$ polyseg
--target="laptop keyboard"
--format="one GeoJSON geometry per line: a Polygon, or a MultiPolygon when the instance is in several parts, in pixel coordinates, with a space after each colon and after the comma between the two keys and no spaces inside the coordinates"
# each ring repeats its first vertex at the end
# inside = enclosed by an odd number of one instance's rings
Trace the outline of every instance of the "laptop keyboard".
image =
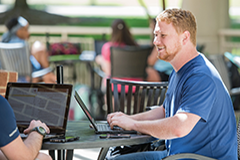
{"type": "Polygon", "coordinates": [[[122,131],[123,129],[117,126],[113,126],[115,127],[112,129],[111,128],[109,125],[110,124],[97,124],[98,128],[98,131],[108,131],[115,130],[122,131]]]}

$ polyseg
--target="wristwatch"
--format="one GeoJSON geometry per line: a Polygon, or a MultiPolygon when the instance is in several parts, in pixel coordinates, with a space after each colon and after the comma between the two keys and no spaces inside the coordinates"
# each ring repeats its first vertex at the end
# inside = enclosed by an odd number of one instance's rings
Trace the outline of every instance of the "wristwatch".
{"type": "Polygon", "coordinates": [[[43,135],[44,138],[46,134],[46,130],[41,126],[39,126],[34,128],[30,131],[33,132],[31,131],[36,131],[40,134],[43,135]]]}

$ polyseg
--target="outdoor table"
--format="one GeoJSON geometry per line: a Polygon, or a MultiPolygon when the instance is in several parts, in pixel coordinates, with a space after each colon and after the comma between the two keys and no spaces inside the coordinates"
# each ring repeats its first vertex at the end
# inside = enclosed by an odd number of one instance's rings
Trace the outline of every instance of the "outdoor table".
{"type": "MultiPolygon", "coordinates": [[[[66,136],[80,136],[79,140],[71,142],[62,143],[50,142],[44,142],[42,146],[43,151],[44,150],[62,150],[62,154],[63,155],[59,155],[58,160],[63,160],[65,156],[64,157],[64,152],[63,150],[67,150],[66,155],[66,159],[68,160],[72,160],[73,156],[73,153],[74,149],[78,149],[97,148],[101,148],[101,150],[98,157],[98,160],[103,160],[105,157],[109,148],[109,147],[127,145],[131,145],[142,144],[150,142],[155,140],[156,139],[148,135],[135,134],[131,134],[130,138],[108,139],[100,139],[100,134],[95,134],[94,130],[89,127],[89,121],[83,120],[81,121],[68,121],[67,125],[66,136]]],[[[54,160],[54,155],[53,158],[54,160]]]]}

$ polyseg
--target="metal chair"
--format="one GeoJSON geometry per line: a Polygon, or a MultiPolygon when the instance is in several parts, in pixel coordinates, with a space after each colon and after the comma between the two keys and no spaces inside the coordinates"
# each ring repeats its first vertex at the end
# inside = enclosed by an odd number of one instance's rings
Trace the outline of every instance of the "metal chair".
{"type": "Polygon", "coordinates": [[[155,106],[159,106],[163,103],[167,89],[168,85],[168,82],[156,82],[136,81],[132,81],[116,79],[107,79],[107,103],[108,113],[116,112],[117,111],[121,111],[127,114],[134,114],[145,111],[146,107],[155,106]],[[119,85],[121,86],[121,90],[119,93],[118,86],[119,85]],[[114,100],[114,105],[112,102],[112,96],[114,100]]]}
{"type": "Polygon", "coordinates": [[[110,77],[124,78],[128,77],[129,78],[140,78],[144,80],[146,77],[146,68],[148,64],[147,63],[147,59],[152,50],[152,46],[127,46],[123,47],[111,47],[110,49],[111,53],[110,57],[111,61],[111,75],[108,75],[103,72],[100,68],[96,67],[93,69],[96,74],[102,78],[112,78],[110,77]]]}
{"type": "Polygon", "coordinates": [[[30,77],[30,81],[33,79],[31,78],[41,77],[46,74],[52,71],[51,70],[50,68],[45,68],[39,71],[33,72],[32,73],[32,68],[30,60],[30,51],[27,43],[23,44],[24,43],[0,43],[0,57],[1,69],[10,71],[14,71],[18,72],[18,76],[21,77],[30,77]]]}
{"type": "Polygon", "coordinates": [[[148,64],[147,63],[147,59],[152,50],[152,46],[127,46],[123,47],[112,47],[110,48],[111,52],[111,75],[108,75],[101,70],[98,66],[94,68],[91,68],[92,72],[93,75],[97,74],[97,82],[95,82],[92,86],[99,88],[102,79],[113,78],[137,78],[143,80],[146,78],[146,68],[148,64]]]}
{"type": "MultiPolygon", "coordinates": [[[[122,47],[111,47],[111,75],[109,75],[105,74],[97,65],[95,68],[91,68],[92,73],[92,77],[95,77],[93,82],[92,87],[91,93],[89,97],[91,106],[93,106],[94,105],[92,101],[93,94],[98,95],[98,100],[100,105],[97,109],[105,107],[104,106],[104,100],[105,88],[103,91],[102,86],[103,83],[104,85],[103,89],[106,86],[105,79],[113,77],[118,78],[136,78],[140,80],[144,80],[146,77],[147,58],[150,53],[151,53],[152,47],[150,46],[126,46],[122,47]],[[101,82],[104,81],[104,83],[101,82]]],[[[90,107],[93,108],[95,107],[90,107]]]]}
{"type": "MultiPolygon", "coordinates": [[[[166,92],[168,88],[168,82],[156,82],[136,81],[132,81],[116,79],[112,79],[108,78],[107,81],[107,91],[106,95],[107,103],[107,113],[111,113],[113,112],[120,111],[129,115],[138,113],[143,112],[147,109],[146,108],[151,106],[155,106],[159,107],[164,102],[166,92]],[[119,93],[119,89],[118,85],[120,86],[121,90],[119,93]]],[[[112,148],[109,152],[110,156],[111,155],[136,152],[160,149],[164,149],[165,145],[163,140],[157,140],[150,143],[143,144],[139,145],[124,146],[112,148]]]]}
{"type": "Polygon", "coordinates": [[[111,47],[111,75],[109,76],[113,77],[117,77],[119,78],[126,77],[137,78],[141,78],[144,80],[146,77],[146,70],[145,72],[147,65],[147,59],[152,50],[152,47],[150,46],[126,46],[124,47],[111,47]]]}

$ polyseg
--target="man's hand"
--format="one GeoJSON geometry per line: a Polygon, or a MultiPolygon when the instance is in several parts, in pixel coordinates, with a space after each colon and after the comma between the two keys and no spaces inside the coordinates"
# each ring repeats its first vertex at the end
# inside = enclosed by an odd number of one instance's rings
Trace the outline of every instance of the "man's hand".
{"type": "Polygon", "coordinates": [[[126,130],[133,130],[133,125],[134,127],[135,120],[134,120],[127,115],[121,112],[114,112],[116,113],[112,113],[108,115],[107,120],[111,128],[115,127],[113,126],[118,126],[126,130]]]}
{"type": "Polygon", "coordinates": [[[50,130],[45,123],[43,123],[39,120],[35,121],[37,120],[32,120],[30,123],[29,127],[28,128],[24,130],[24,134],[29,134],[32,129],[36,127],[41,126],[45,129],[47,133],[50,133],[50,130]]]}
{"type": "MultiPolygon", "coordinates": [[[[4,146],[0,148],[6,158],[6,159],[13,160],[20,160],[24,159],[24,160],[43,159],[49,160],[52,158],[51,157],[43,153],[40,153],[39,150],[41,149],[42,143],[42,139],[43,137],[39,134],[30,134],[24,141],[23,143],[23,141],[20,136],[19,136],[11,142],[4,146]]],[[[41,126],[45,129],[48,134],[50,131],[46,124],[41,122],[41,121],[32,120],[30,123],[29,127],[25,130],[24,131],[25,134],[29,134],[32,129],[36,127],[41,126]]],[[[0,160],[2,157],[1,152],[0,154],[0,160]]]]}

